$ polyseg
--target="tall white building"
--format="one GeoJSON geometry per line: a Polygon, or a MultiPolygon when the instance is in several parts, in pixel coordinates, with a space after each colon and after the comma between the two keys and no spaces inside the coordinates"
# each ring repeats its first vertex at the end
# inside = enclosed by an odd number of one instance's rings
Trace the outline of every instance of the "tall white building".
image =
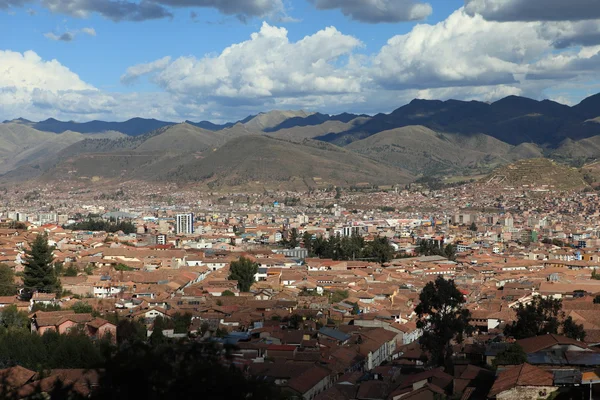
{"type": "Polygon", "coordinates": [[[194,234],[194,213],[188,213],[186,214],[178,214],[176,217],[176,234],[194,234]]]}

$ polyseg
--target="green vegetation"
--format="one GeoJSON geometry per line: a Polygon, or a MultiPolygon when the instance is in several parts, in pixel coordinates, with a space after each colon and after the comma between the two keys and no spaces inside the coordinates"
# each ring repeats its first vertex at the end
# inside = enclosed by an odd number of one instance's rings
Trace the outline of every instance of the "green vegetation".
{"type": "Polygon", "coordinates": [[[506,349],[499,353],[497,355],[493,361],[493,366],[496,367],[499,365],[519,365],[527,362],[527,355],[521,346],[515,343],[507,347],[506,349]]]}
{"type": "Polygon", "coordinates": [[[452,244],[449,244],[444,247],[437,246],[432,240],[420,240],[419,245],[416,250],[419,255],[426,256],[436,255],[440,256],[445,257],[451,260],[456,260],[456,246],[452,244]]]}
{"type": "Polygon", "coordinates": [[[235,295],[232,291],[228,290],[226,290],[221,293],[221,296],[228,297],[234,297],[235,295]]]}
{"type": "Polygon", "coordinates": [[[288,234],[289,238],[287,239],[284,238],[282,241],[282,245],[286,247],[286,248],[293,249],[299,246],[300,242],[300,235],[297,228],[292,228],[289,232],[288,234]]]}
{"type": "Polygon", "coordinates": [[[78,302],[74,304],[71,308],[75,313],[90,313],[90,314],[94,311],[92,306],[89,304],[82,301],[78,301],[78,302]]]}
{"type": "Polygon", "coordinates": [[[55,311],[60,311],[61,309],[60,305],[58,304],[46,304],[38,302],[32,306],[31,311],[31,312],[40,311],[46,312],[55,311]]]}
{"type": "Polygon", "coordinates": [[[113,268],[117,271],[132,271],[136,270],[134,268],[129,266],[122,263],[119,263],[113,268]]]}
{"type": "Polygon", "coordinates": [[[76,277],[78,274],[78,270],[74,265],[69,265],[65,270],[64,269],[63,276],[68,277],[76,277]]]}
{"type": "Polygon", "coordinates": [[[427,283],[419,297],[420,302],[415,311],[418,317],[417,327],[423,330],[423,335],[421,339],[421,346],[431,353],[431,363],[436,366],[444,366],[452,371],[452,356],[453,352],[451,342],[454,339],[461,343],[464,334],[470,334],[473,328],[469,325],[470,311],[462,306],[466,301],[464,296],[456,286],[453,280],[447,280],[440,276],[433,282],[427,283]]]}
{"type": "Polygon", "coordinates": [[[334,260],[343,260],[366,259],[384,263],[393,258],[394,250],[386,237],[376,237],[372,242],[366,242],[361,236],[353,235],[349,237],[336,235],[331,237],[327,240],[319,236],[315,240],[309,235],[305,234],[303,240],[310,256],[316,256],[322,258],[330,258],[334,260]]]}
{"type": "Polygon", "coordinates": [[[582,326],[575,323],[570,316],[564,320],[564,314],[562,311],[562,301],[558,299],[544,298],[537,296],[528,304],[520,304],[516,311],[517,320],[505,327],[505,335],[520,339],[547,334],[557,334],[561,327],[565,336],[578,340],[582,340],[586,337],[582,326]]]}
{"type": "Polygon", "coordinates": [[[286,197],[284,200],[284,205],[290,207],[297,206],[301,205],[301,199],[297,197],[286,197]]]}
{"type": "Polygon", "coordinates": [[[230,267],[230,274],[228,278],[230,280],[236,280],[238,283],[238,287],[241,292],[248,292],[255,281],[255,275],[258,271],[258,264],[245,257],[241,257],[238,261],[231,262],[230,267]]]}
{"type": "Polygon", "coordinates": [[[16,295],[17,291],[14,278],[15,276],[13,269],[6,264],[0,263],[0,296],[7,296],[16,295]]]}
{"type": "Polygon", "coordinates": [[[337,290],[331,294],[330,301],[332,303],[337,303],[342,301],[348,298],[350,293],[346,290],[337,290]]]}
{"type": "Polygon", "coordinates": [[[92,218],[82,221],[64,227],[71,230],[88,231],[96,232],[100,231],[114,233],[120,231],[126,234],[136,233],[136,230],[134,224],[128,221],[109,221],[101,219],[95,219],[92,218]]]}
{"type": "Polygon", "coordinates": [[[34,241],[29,245],[32,247],[25,252],[24,274],[23,279],[25,291],[30,294],[36,291],[48,293],[60,293],[60,283],[55,273],[53,266],[53,248],[48,243],[47,235],[38,234],[34,241]]]}

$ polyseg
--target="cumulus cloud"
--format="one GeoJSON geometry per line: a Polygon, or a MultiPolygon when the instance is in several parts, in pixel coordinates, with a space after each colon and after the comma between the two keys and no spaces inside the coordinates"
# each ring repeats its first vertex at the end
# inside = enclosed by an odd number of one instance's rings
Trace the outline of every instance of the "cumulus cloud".
{"type": "Polygon", "coordinates": [[[91,85],[81,80],[78,75],[71,71],[56,60],[45,61],[33,51],[27,51],[23,53],[0,50],[0,109],[5,117],[14,117],[19,115],[40,116],[52,116],[84,114],[88,115],[114,107],[114,100],[111,96],[101,92],[91,85]]]}
{"type": "Polygon", "coordinates": [[[194,57],[181,57],[165,65],[164,59],[149,64],[139,65],[127,71],[123,78],[126,81],[146,73],[154,73],[152,80],[169,92],[180,95],[197,96],[199,92],[206,98],[225,98],[229,101],[244,101],[259,98],[301,97],[306,95],[359,92],[361,88],[361,78],[353,74],[352,51],[363,44],[357,38],[343,34],[333,27],[329,27],[295,42],[289,42],[287,30],[263,23],[260,31],[252,34],[250,40],[230,46],[217,56],[198,59],[194,57]],[[341,63],[341,57],[349,57],[347,61],[341,63]]]}
{"type": "Polygon", "coordinates": [[[468,14],[481,14],[486,20],[505,21],[555,21],[600,19],[600,2],[591,0],[465,0],[465,8],[468,14]]]}
{"type": "Polygon", "coordinates": [[[432,14],[432,8],[430,4],[424,2],[412,0],[310,0],[317,8],[321,10],[340,9],[343,14],[354,20],[370,23],[388,23],[421,20],[432,14]]]}
{"type": "Polygon", "coordinates": [[[527,63],[538,58],[548,50],[548,41],[540,38],[534,23],[502,23],[485,21],[480,15],[469,16],[462,9],[455,12],[445,20],[435,25],[424,24],[415,26],[409,33],[392,37],[374,58],[371,73],[374,80],[384,87],[407,88],[430,88],[464,86],[481,86],[516,83],[515,75],[527,73],[527,63]]]}
{"type": "Polygon", "coordinates": [[[165,69],[169,64],[171,60],[171,56],[167,56],[157,60],[149,63],[141,64],[136,65],[128,68],[125,74],[121,76],[121,82],[125,84],[131,84],[141,76],[165,69]]]}

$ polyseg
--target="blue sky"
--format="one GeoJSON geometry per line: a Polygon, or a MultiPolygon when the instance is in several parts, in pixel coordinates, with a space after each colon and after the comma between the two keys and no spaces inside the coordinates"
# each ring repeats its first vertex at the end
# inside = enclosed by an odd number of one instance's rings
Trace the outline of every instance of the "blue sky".
{"type": "Polygon", "coordinates": [[[600,7],[591,0],[527,0],[527,10],[524,0],[167,0],[122,1],[116,11],[112,0],[0,0],[0,72],[9,70],[0,81],[0,120],[22,116],[33,119],[56,118],[82,120],[96,118],[122,120],[136,115],[174,120],[194,119],[228,120],[275,108],[299,108],[332,113],[347,111],[372,113],[390,111],[415,98],[453,98],[492,101],[510,94],[552,99],[572,104],[597,91],[600,42],[600,7]],[[138,14],[142,6],[152,7],[152,16],[138,14]]]}

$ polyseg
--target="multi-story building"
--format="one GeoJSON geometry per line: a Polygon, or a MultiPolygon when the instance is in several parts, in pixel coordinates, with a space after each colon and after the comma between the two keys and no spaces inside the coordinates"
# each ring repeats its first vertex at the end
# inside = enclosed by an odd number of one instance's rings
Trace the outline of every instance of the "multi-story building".
{"type": "Polygon", "coordinates": [[[176,227],[175,225],[176,234],[194,234],[194,213],[187,213],[185,214],[178,214],[176,217],[176,227]]]}

